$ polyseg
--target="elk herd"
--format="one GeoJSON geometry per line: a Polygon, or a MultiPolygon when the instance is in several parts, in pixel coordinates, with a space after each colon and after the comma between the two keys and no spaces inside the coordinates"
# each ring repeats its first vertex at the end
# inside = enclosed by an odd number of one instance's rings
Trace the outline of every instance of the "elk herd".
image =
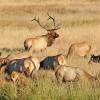
{"type": "MultiPolygon", "coordinates": [[[[86,80],[93,80],[97,79],[96,77],[90,74],[82,68],[80,67],[76,67],[68,66],[66,62],[67,59],[73,54],[75,54],[81,57],[86,57],[89,53],[91,50],[91,46],[86,43],[87,42],[73,43],[69,48],[68,53],[67,55],[61,54],[56,55],[52,56],[50,56],[43,59],[45,60],[40,61],[37,57],[33,57],[34,52],[39,52],[47,48],[48,47],[52,46],[57,38],[59,38],[59,34],[55,32],[56,30],[60,29],[60,26],[58,24],[56,27],[55,19],[56,18],[54,18],[48,14],[48,20],[51,20],[53,23],[53,28],[48,30],[47,25],[45,25],[43,26],[40,22],[40,21],[39,17],[35,17],[32,21],[34,21],[38,23],[38,25],[47,31],[47,34],[45,35],[38,36],[33,38],[29,38],[24,41],[24,45],[25,51],[21,53],[12,54],[8,55],[7,56],[3,58],[1,56],[0,61],[0,72],[3,73],[8,73],[9,77],[10,75],[10,81],[11,79],[14,83],[15,82],[19,79],[19,74],[23,74],[27,77],[33,77],[33,73],[34,75],[39,72],[37,71],[42,69],[47,70],[53,70],[55,73],[56,78],[59,83],[61,83],[64,81],[73,81],[78,80],[83,78],[86,80]]],[[[91,61],[96,61],[95,59],[99,60],[100,58],[100,57],[96,57],[92,56],[91,61]]]]}

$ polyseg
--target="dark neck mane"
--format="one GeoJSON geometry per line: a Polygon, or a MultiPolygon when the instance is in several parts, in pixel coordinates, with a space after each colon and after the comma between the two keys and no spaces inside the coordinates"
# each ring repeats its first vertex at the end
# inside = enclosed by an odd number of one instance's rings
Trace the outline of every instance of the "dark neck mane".
{"type": "Polygon", "coordinates": [[[55,39],[54,39],[52,35],[47,35],[47,46],[52,46],[52,44],[53,44],[55,39]]]}

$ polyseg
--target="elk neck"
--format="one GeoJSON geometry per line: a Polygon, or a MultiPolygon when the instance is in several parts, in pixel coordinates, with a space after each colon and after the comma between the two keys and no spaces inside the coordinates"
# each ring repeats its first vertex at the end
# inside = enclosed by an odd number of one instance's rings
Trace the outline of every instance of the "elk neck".
{"type": "Polygon", "coordinates": [[[52,35],[53,34],[49,34],[49,33],[45,36],[47,36],[47,46],[51,46],[53,43],[55,39],[54,38],[52,35]]]}

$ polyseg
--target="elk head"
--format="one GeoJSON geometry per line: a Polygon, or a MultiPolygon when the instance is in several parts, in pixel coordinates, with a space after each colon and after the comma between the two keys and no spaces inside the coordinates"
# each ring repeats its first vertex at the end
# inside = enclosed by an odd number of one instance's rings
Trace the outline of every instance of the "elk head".
{"type": "Polygon", "coordinates": [[[49,29],[48,27],[47,29],[48,25],[47,24],[43,26],[40,22],[39,17],[37,19],[36,17],[31,21],[36,21],[39,25],[41,27],[47,31],[47,35],[51,36],[52,38],[53,36],[53,40],[54,39],[59,37],[59,34],[55,32],[56,30],[60,29],[60,25],[56,25],[55,20],[55,18],[54,18],[47,13],[48,17],[48,21],[49,20],[51,19],[53,22],[53,28],[49,29]]]}

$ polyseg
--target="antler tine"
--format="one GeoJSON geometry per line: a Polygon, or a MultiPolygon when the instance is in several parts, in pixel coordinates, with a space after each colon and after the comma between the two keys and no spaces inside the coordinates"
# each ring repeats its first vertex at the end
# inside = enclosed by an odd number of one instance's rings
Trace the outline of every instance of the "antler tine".
{"type": "Polygon", "coordinates": [[[36,17],[36,15],[34,19],[32,19],[32,21],[36,21],[39,25],[39,26],[48,31],[49,30],[44,27],[46,26],[42,26],[39,20],[39,15],[37,19],[36,17]]]}
{"type": "Polygon", "coordinates": [[[54,30],[52,31],[60,29],[60,25],[57,25],[56,27],[55,20],[55,16],[53,19],[53,17],[48,14],[50,13],[47,13],[48,17],[49,17],[48,20],[51,19],[53,20],[54,25],[54,29],[50,29],[49,31],[51,31],[54,30]],[[58,28],[58,26],[59,26],[59,27],[58,28]]]}
{"type": "Polygon", "coordinates": [[[49,16],[48,20],[51,19],[53,20],[54,24],[54,30],[55,28],[55,18],[53,18],[53,17],[49,15],[49,13],[46,14],[49,16]]]}
{"type": "Polygon", "coordinates": [[[36,16],[35,15],[34,19],[30,20],[32,21],[36,20],[36,16]]]}

